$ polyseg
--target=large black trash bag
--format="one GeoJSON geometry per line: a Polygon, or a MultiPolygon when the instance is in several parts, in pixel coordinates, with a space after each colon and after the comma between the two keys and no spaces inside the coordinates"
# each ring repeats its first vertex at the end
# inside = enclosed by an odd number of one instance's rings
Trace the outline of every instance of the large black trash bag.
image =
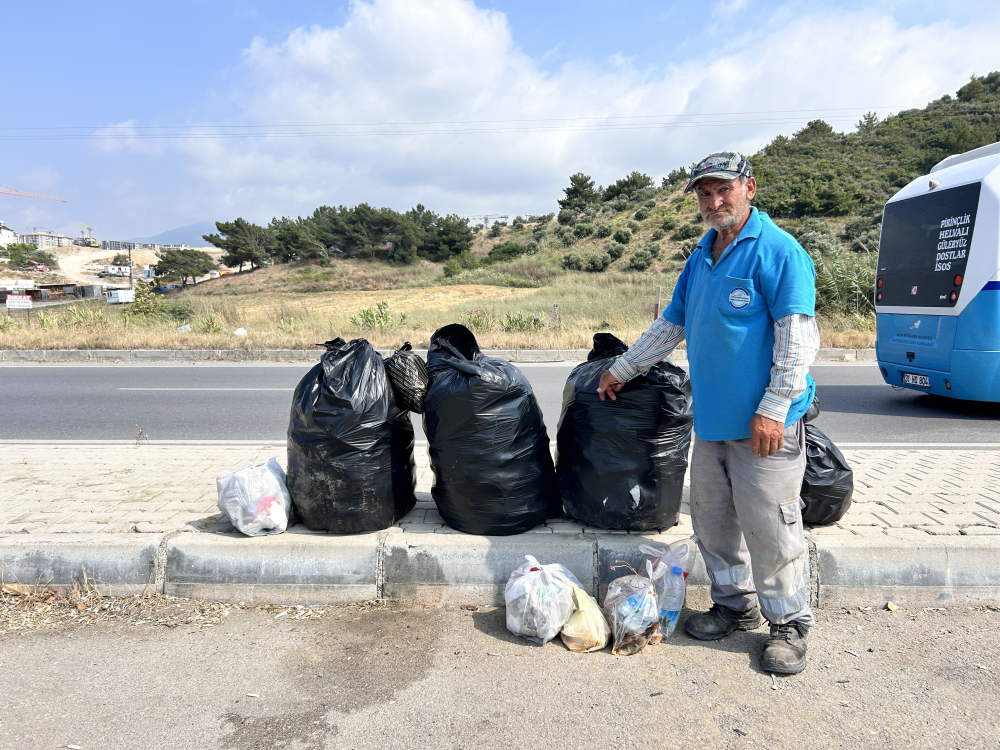
{"type": "Polygon", "coordinates": [[[803,522],[812,525],[822,525],[834,523],[843,517],[851,505],[854,487],[853,472],[842,453],[823,432],[811,424],[805,424],[807,458],[801,493],[803,522]]]}
{"type": "Polygon", "coordinates": [[[405,342],[402,347],[385,360],[385,368],[398,403],[401,408],[418,413],[423,413],[423,402],[426,395],[429,379],[426,365],[420,357],[412,351],[412,346],[409,342],[405,342]]]}
{"type": "Polygon", "coordinates": [[[524,532],[561,513],[561,505],[547,433],[537,401],[525,376],[509,362],[483,356],[473,334],[465,327],[454,323],[434,332],[428,352],[428,369],[431,381],[424,403],[424,427],[429,443],[431,467],[435,476],[432,495],[444,520],[456,530],[478,535],[508,535],[524,532]]]}
{"type": "Polygon", "coordinates": [[[601,401],[597,391],[601,376],[628,347],[612,334],[597,333],[587,362],[577,366],[570,374],[564,390],[562,411],[557,436],[557,469],[565,513],[595,528],[623,530],[645,530],[671,527],[678,522],[692,429],[691,388],[686,372],[665,359],[652,367],[647,375],[634,378],[616,393],[617,400],[601,401]]]}
{"type": "Polygon", "coordinates": [[[347,342],[339,338],[326,343],[327,351],[300,382],[294,393],[288,432],[288,459],[287,486],[301,521],[310,529],[346,533],[386,529],[415,506],[416,469],[413,455],[414,433],[408,413],[397,406],[381,357],[364,338],[347,342]]]}
{"type": "Polygon", "coordinates": [[[820,401],[817,395],[814,395],[813,399],[805,414],[802,419],[806,423],[812,423],[821,413],[820,401]]]}

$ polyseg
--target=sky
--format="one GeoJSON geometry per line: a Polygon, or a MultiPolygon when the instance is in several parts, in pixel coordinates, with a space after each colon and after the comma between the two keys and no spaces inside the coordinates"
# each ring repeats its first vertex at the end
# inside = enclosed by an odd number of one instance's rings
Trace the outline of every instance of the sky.
{"type": "Polygon", "coordinates": [[[0,186],[67,198],[63,203],[0,195],[0,220],[16,228],[39,226],[75,236],[86,222],[102,240],[147,236],[196,222],[306,215],[319,206],[366,203],[405,210],[419,203],[440,213],[520,215],[553,211],[570,174],[583,171],[604,185],[636,169],[658,178],[717,150],[757,151],[777,134],[791,134],[816,117],[848,132],[867,110],[885,114],[923,105],[1000,66],[993,49],[1000,29],[1000,2],[979,0],[965,2],[708,0],[702,3],[631,0],[547,0],[389,0],[246,2],[239,0],[174,0],[168,2],[25,3],[0,0],[5,29],[0,82],[0,186]]]}

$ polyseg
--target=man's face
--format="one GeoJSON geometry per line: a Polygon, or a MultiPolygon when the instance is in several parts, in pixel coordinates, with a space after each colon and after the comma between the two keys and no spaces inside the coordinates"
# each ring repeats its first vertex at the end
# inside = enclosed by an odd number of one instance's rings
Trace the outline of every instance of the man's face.
{"type": "Polygon", "coordinates": [[[713,178],[703,178],[696,183],[694,189],[698,198],[701,215],[707,224],[718,231],[725,231],[737,225],[749,209],[750,203],[755,194],[756,184],[752,176],[744,185],[739,178],[728,180],[713,178]]]}

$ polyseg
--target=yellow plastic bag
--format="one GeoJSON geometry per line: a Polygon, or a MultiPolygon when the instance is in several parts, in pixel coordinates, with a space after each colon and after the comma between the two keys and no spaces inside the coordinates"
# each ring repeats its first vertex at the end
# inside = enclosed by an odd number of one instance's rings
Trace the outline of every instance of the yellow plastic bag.
{"type": "Polygon", "coordinates": [[[597,601],[582,589],[574,586],[573,595],[576,610],[561,630],[560,635],[563,642],[569,650],[579,652],[598,651],[607,645],[611,632],[610,627],[605,618],[597,601]]]}

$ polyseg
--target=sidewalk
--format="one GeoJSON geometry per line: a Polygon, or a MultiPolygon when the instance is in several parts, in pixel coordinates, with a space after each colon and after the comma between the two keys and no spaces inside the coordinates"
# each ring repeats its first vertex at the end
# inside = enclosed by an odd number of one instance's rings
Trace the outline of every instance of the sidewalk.
{"type": "MultiPolygon", "coordinates": [[[[444,525],[431,499],[426,443],[418,443],[418,505],[399,524],[383,532],[348,536],[317,534],[296,526],[284,535],[249,539],[219,520],[214,476],[222,469],[239,469],[255,455],[285,459],[285,446],[246,442],[182,442],[150,444],[0,441],[0,577],[5,581],[69,586],[86,572],[89,580],[113,594],[152,590],[205,598],[307,602],[392,597],[434,602],[495,603],[502,600],[503,583],[525,554],[566,564],[598,595],[617,574],[610,570],[618,559],[637,565],[639,543],[673,541],[692,534],[686,501],[679,526],[656,533],[605,532],[562,517],[515,537],[477,537],[458,533],[444,525]]],[[[934,605],[1000,601],[1000,451],[992,447],[928,448],[870,446],[843,450],[855,472],[854,505],[840,524],[808,530],[814,603],[822,605],[934,605]]],[[[689,580],[695,585],[708,585],[700,559],[689,580]]]]}

